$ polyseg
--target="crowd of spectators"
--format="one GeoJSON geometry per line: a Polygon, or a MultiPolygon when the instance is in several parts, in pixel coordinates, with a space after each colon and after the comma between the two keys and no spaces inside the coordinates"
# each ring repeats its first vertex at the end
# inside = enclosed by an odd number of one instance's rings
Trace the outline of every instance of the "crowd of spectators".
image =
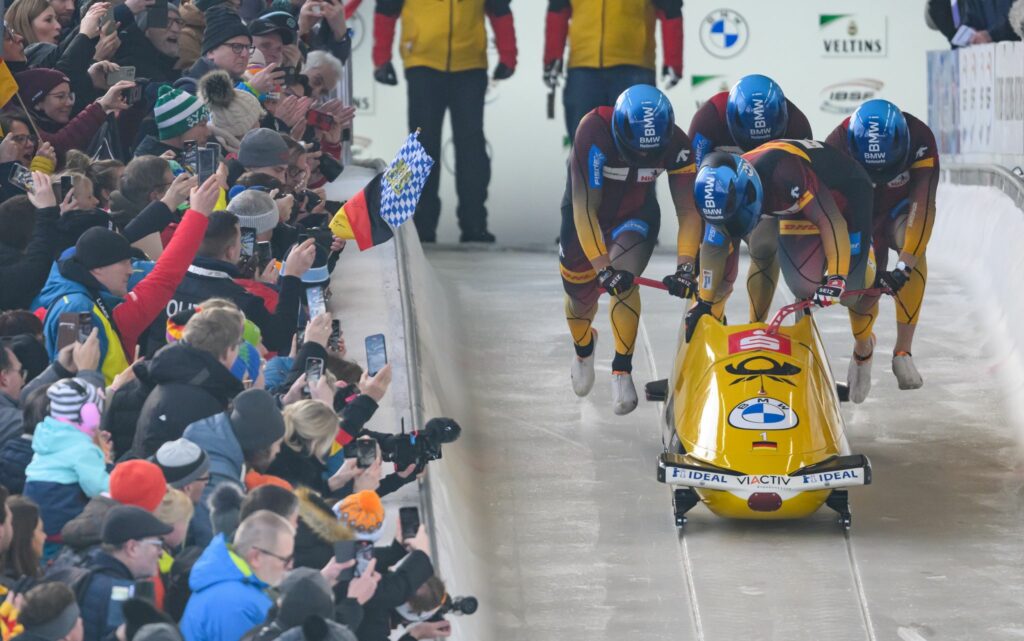
{"type": "Polygon", "coordinates": [[[954,48],[996,42],[1024,40],[1024,0],[926,0],[926,21],[931,28],[940,32],[954,48]]]}
{"type": "MultiPolygon", "coordinates": [[[[342,329],[326,310],[332,274],[346,243],[326,229],[341,204],[329,200],[323,187],[342,172],[342,144],[349,139],[355,110],[336,97],[352,38],[339,0],[129,0],[122,2],[16,0],[5,5],[0,98],[9,94],[0,121],[0,641],[189,641],[387,639],[397,627],[409,638],[437,638],[451,634],[443,613],[452,604],[430,558],[430,543],[423,527],[394,528],[380,498],[418,480],[442,443],[454,440],[460,429],[451,419],[433,419],[414,436],[366,429],[392,381],[390,365],[371,374],[347,357],[342,329]]],[[[487,231],[477,211],[468,234],[477,240],[487,231]]]]}

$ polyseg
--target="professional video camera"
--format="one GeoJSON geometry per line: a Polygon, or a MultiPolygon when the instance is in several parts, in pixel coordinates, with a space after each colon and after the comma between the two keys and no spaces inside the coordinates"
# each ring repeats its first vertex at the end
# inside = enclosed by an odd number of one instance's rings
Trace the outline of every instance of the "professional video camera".
{"type": "Polygon", "coordinates": [[[437,614],[443,616],[450,614],[467,615],[472,615],[478,610],[478,600],[472,596],[467,596],[453,597],[449,594],[445,594],[444,600],[437,614]]]}
{"type": "Polygon", "coordinates": [[[393,462],[400,471],[412,464],[422,465],[442,457],[442,444],[454,442],[461,434],[461,428],[455,420],[448,418],[433,418],[428,421],[422,430],[409,433],[390,435],[380,440],[380,444],[383,460],[393,462]]]}

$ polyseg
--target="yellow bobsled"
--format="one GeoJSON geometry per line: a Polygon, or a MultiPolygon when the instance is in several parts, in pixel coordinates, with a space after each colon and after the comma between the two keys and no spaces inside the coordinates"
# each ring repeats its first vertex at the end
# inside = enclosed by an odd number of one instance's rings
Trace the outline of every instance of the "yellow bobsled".
{"type": "MultiPolygon", "coordinates": [[[[686,512],[701,501],[716,515],[731,518],[769,520],[803,518],[826,504],[838,512],[840,525],[848,529],[851,521],[846,488],[871,483],[871,467],[867,457],[850,453],[838,404],[844,387],[836,387],[814,319],[806,314],[793,325],[781,327],[781,316],[771,325],[762,323],[725,327],[708,315],[701,318],[688,346],[681,338],[670,380],[649,384],[648,398],[666,401],[666,450],[659,459],[658,480],[675,486],[674,511],[677,527],[686,524],[686,512]]],[[[783,309],[795,311],[800,304],[783,309]]]]}

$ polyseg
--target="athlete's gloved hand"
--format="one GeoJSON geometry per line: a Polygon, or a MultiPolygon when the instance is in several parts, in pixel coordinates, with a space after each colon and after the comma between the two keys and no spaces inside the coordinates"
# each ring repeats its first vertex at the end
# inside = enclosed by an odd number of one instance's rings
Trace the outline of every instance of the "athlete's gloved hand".
{"type": "Polygon", "coordinates": [[[514,72],[514,68],[508,66],[503,63],[499,62],[493,73],[492,80],[504,80],[510,78],[514,72]]]}
{"type": "Polygon", "coordinates": [[[881,284],[889,289],[894,293],[898,292],[909,280],[912,272],[908,267],[906,270],[898,268],[888,272],[882,272],[879,276],[879,280],[881,284]]]}
{"type": "Polygon", "coordinates": [[[693,297],[698,290],[693,263],[687,263],[678,266],[675,273],[662,279],[662,283],[666,286],[670,294],[684,299],[693,297]]]}
{"type": "Polygon", "coordinates": [[[561,76],[563,63],[561,59],[557,59],[550,62],[544,66],[544,71],[543,80],[545,85],[550,89],[554,89],[558,86],[561,76]]]}
{"type": "Polygon", "coordinates": [[[599,283],[609,294],[617,296],[629,291],[633,286],[635,277],[631,272],[624,270],[618,270],[611,267],[606,267],[598,272],[598,279],[599,283]]]}
{"type": "Polygon", "coordinates": [[[712,305],[704,300],[699,300],[687,313],[685,317],[685,342],[689,343],[701,317],[711,313],[712,305]]]}
{"type": "Polygon", "coordinates": [[[842,276],[835,275],[826,277],[822,285],[819,286],[815,292],[812,299],[815,304],[822,307],[826,307],[840,302],[841,297],[846,288],[846,279],[842,276]]]}
{"type": "Polygon", "coordinates": [[[398,84],[398,80],[396,72],[392,62],[388,61],[376,69],[373,74],[374,78],[376,81],[386,85],[394,86],[398,84]]]}
{"type": "Polygon", "coordinates": [[[681,77],[677,71],[671,67],[666,65],[662,70],[662,79],[664,83],[664,89],[671,89],[679,83],[681,77]]]}

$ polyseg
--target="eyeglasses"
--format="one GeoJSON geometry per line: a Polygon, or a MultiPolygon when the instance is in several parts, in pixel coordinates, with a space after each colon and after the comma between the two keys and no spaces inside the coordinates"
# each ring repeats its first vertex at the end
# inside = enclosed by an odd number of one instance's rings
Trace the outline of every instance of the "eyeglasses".
{"type": "Polygon", "coordinates": [[[163,545],[163,541],[159,539],[143,539],[138,541],[139,543],[153,545],[157,547],[162,549],[163,545]]]}
{"type": "Polygon", "coordinates": [[[252,54],[255,50],[255,46],[247,45],[239,43],[226,43],[222,46],[228,47],[234,55],[240,55],[246,52],[252,54]]]}
{"type": "Polygon", "coordinates": [[[208,482],[211,480],[211,476],[208,474],[206,475],[198,478],[193,481],[194,482],[208,482]]]}
{"type": "Polygon", "coordinates": [[[253,546],[253,548],[262,553],[272,557],[282,562],[286,567],[291,565],[294,559],[294,555],[292,555],[285,557],[256,546],[253,546]]]}
{"type": "Polygon", "coordinates": [[[168,17],[168,27],[176,26],[180,29],[186,25],[185,21],[179,18],[172,18],[168,17]]]}
{"type": "Polygon", "coordinates": [[[36,144],[38,139],[33,135],[29,134],[19,134],[17,135],[12,135],[11,137],[12,141],[19,145],[23,145],[27,143],[36,144]]]}
{"type": "Polygon", "coordinates": [[[74,103],[76,99],[76,96],[74,92],[64,92],[57,94],[47,94],[47,96],[56,100],[60,102],[67,102],[74,103]]]}

